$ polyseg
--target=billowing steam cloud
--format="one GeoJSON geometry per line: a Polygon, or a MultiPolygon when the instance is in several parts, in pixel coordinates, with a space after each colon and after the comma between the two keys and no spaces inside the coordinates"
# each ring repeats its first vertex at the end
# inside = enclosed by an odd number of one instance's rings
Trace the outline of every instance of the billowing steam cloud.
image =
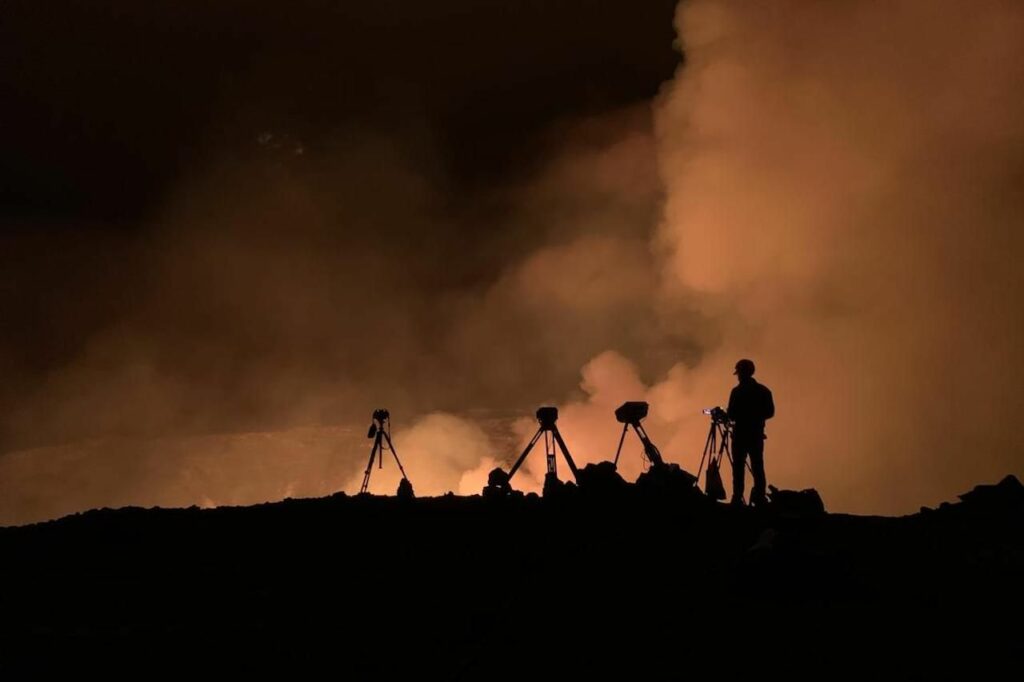
{"type": "Polygon", "coordinates": [[[744,2],[727,0],[698,0],[681,5],[677,24],[688,59],[658,105],[659,150],[668,196],[658,242],[668,250],[665,286],[674,293],[689,294],[718,322],[721,362],[704,361],[702,371],[723,372],[727,359],[751,355],[776,393],[780,410],[768,443],[769,469],[781,482],[817,485],[836,508],[861,511],[905,511],[946,498],[974,482],[1021,470],[1023,450],[1016,437],[1024,400],[1020,351],[1024,340],[1021,267],[1024,202],[1024,8],[1019,3],[913,0],[891,3],[744,2]]]}
{"type": "MultiPolygon", "coordinates": [[[[695,470],[707,425],[699,409],[725,401],[735,359],[752,356],[780,408],[767,444],[768,477],[783,487],[816,486],[833,510],[898,513],[948,498],[968,485],[1022,469],[1016,424],[1022,411],[1021,225],[1024,204],[1024,10],[1017,2],[908,0],[897,3],[694,0],[680,5],[676,24],[687,59],[653,104],[560,124],[534,174],[454,198],[428,136],[373,134],[359,128],[312,144],[285,130],[259,134],[247,156],[232,155],[181,182],[150,231],[91,262],[98,271],[62,279],[76,315],[105,319],[44,382],[20,378],[17,359],[0,348],[0,368],[10,369],[0,433],[0,523],[20,523],[104,504],[236,504],[357,489],[368,450],[364,423],[376,406],[392,409],[397,448],[419,494],[478,492],[490,467],[510,462],[536,427],[529,415],[542,402],[561,406],[561,429],[580,463],[611,457],[620,431],[610,413],[624,399],[650,400],[649,430],[667,458],[695,470]]],[[[390,460],[372,479],[375,492],[392,492],[398,474],[390,460]]],[[[543,473],[543,457],[536,453],[517,485],[535,490],[543,473]]],[[[639,448],[629,440],[622,466],[627,477],[640,473],[639,448]]],[[[25,263],[38,261],[38,245],[19,243],[25,263]]]]}

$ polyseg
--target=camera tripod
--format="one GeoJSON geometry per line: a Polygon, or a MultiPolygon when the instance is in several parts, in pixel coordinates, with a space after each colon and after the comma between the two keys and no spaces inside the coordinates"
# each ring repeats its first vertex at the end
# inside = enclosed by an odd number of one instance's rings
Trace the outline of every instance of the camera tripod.
{"type": "Polygon", "coordinates": [[[648,404],[644,402],[627,402],[617,409],[615,413],[617,420],[623,423],[623,429],[613,463],[617,467],[621,452],[628,429],[631,425],[644,447],[644,454],[653,466],[663,465],[663,460],[658,449],[649,438],[640,420],[647,416],[648,404]]]}
{"type": "Polygon", "coordinates": [[[374,440],[360,490],[361,494],[367,492],[373,466],[379,452],[378,468],[383,467],[385,445],[391,452],[396,462],[404,480],[408,481],[408,478],[394,448],[390,435],[390,416],[387,409],[378,409],[373,412],[373,420],[370,426],[367,437],[374,440]]]}
{"type": "Polygon", "coordinates": [[[713,417],[697,474],[698,480],[707,461],[709,467],[713,465],[720,465],[723,455],[733,467],[730,441],[732,434],[732,427],[728,421],[713,417]]]}
{"type": "Polygon", "coordinates": [[[556,466],[556,446],[560,449],[573,475],[574,479],[578,477],[578,470],[560,433],[555,423],[558,417],[557,407],[542,407],[537,410],[536,416],[540,425],[538,430],[508,473],[507,481],[511,480],[543,434],[544,438],[548,475],[557,475],[556,466]]]}
{"type": "MultiPolygon", "coordinates": [[[[720,408],[704,411],[711,415],[712,419],[697,475],[698,481],[707,461],[709,472],[713,467],[719,470],[723,456],[729,463],[731,468],[735,467],[731,449],[731,442],[733,434],[733,425],[720,408]]],[[[709,485],[705,483],[705,494],[720,499],[724,499],[725,493],[719,474],[718,478],[718,487],[722,489],[717,491],[708,490],[709,485]]],[[[746,467],[750,471],[750,464],[747,460],[746,467]]]]}

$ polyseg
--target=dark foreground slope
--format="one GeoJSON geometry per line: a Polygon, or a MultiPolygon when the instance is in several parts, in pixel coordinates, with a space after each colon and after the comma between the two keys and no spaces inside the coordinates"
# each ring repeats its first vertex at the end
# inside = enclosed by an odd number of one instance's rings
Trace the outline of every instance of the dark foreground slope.
{"type": "Polygon", "coordinates": [[[905,518],[782,515],[774,511],[735,510],[682,498],[652,499],[632,494],[609,500],[579,495],[570,500],[439,498],[402,502],[393,498],[330,498],[211,510],[100,510],[30,527],[0,529],[0,577],[4,672],[116,671],[146,678],[171,674],[195,676],[319,672],[346,679],[485,679],[514,677],[684,678],[696,672],[836,675],[862,669],[885,675],[1020,665],[1024,562],[1024,501],[1014,480],[957,504],[905,518]]]}

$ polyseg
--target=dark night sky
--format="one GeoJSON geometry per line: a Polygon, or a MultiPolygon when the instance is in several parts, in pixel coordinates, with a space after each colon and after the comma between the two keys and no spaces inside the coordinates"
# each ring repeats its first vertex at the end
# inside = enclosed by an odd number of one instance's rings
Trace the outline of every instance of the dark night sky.
{"type": "MultiPolygon", "coordinates": [[[[165,280],[152,262],[181,229],[167,219],[190,193],[210,192],[244,204],[268,187],[191,186],[195,179],[228,166],[266,165],[268,151],[302,145],[307,173],[320,178],[319,192],[334,192],[326,177],[345,176],[354,193],[394,191],[387,178],[389,160],[362,160],[365,170],[337,169],[362,138],[384,139],[412,173],[430,178],[430,207],[442,216],[428,230],[433,250],[474,254],[443,270],[423,260],[414,286],[488,285],[497,278],[508,251],[527,252],[529,243],[486,249],[480,240],[494,241],[493,212],[508,211],[498,194],[525,182],[546,161],[562,127],[580,119],[648,101],[679,65],[679,53],[673,49],[673,2],[600,4],[578,1],[541,2],[345,3],[302,0],[293,3],[183,2],[5,3],[0,31],[0,95],[4,103],[0,133],[0,212],[3,322],[0,331],[0,363],[8,376],[0,401],[9,407],[76,359],[96,336],[128,323],[159,339],[158,363],[175,365],[171,373],[204,373],[165,356],[184,342],[163,333],[170,326],[187,342],[219,333],[202,314],[174,315],[174,305],[154,292],[165,280]],[[264,132],[274,136],[268,150],[257,142],[264,132]],[[163,240],[153,243],[156,223],[163,240]]],[[[354,250],[395,243],[395,251],[420,249],[428,231],[404,219],[385,217],[358,229],[337,222],[325,229],[354,250]]],[[[232,337],[239,354],[265,355],[265,349],[232,337]]],[[[246,335],[224,322],[227,336],[246,335]]],[[[51,440],[39,433],[27,442],[51,440]]]]}
{"type": "Polygon", "coordinates": [[[502,2],[447,0],[441,3],[296,1],[290,2],[72,2],[37,3],[17,0],[4,3],[0,37],[0,95],[4,101],[0,187],[4,219],[135,224],[158,206],[168,186],[213,155],[245,149],[262,130],[286,130],[311,146],[340,128],[359,126],[406,135],[428,135],[440,152],[439,161],[462,190],[519,172],[536,161],[537,134],[559,119],[649,99],[675,69],[671,0],[636,3],[594,3],[577,0],[502,2]]]}

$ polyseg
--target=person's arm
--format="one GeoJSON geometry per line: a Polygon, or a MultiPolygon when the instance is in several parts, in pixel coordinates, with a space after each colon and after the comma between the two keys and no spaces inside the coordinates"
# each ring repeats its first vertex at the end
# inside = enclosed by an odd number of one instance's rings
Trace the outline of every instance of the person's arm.
{"type": "Polygon", "coordinates": [[[735,420],[736,416],[737,402],[737,391],[738,387],[734,387],[731,391],[727,409],[727,414],[730,419],[735,420]]]}
{"type": "Polygon", "coordinates": [[[772,392],[766,387],[765,389],[765,396],[766,400],[765,409],[765,419],[771,419],[775,414],[775,409],[772,392]]]}

